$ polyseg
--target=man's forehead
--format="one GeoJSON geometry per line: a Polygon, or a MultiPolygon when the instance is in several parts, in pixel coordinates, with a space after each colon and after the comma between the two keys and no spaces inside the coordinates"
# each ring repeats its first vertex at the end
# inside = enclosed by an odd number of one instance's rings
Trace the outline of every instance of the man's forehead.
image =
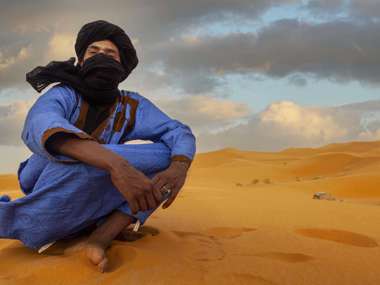
{"type": "Polygon", "coordinates": [[[103,40],[105,41],[99,41],[91,43],[88,47],[88,49],[90,48],[99,49],[103,49],[101,48],[107,49],[118,50],[118,47],[112,42],[108,40],[103,40]]]}

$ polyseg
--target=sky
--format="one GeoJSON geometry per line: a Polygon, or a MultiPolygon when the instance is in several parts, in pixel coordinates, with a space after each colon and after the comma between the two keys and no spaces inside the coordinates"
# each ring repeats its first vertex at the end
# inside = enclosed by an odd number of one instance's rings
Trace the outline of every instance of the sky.
{"type": "Polygon", "coordinates": [[[149,99],[170,116],[190,126],[197,138],[197,153],[229,147],[245,150],[276,151],[291,147],[315,147],[338,142],[380,140],[380,99],[378,95],[380,84],[380,0],[198,0],[188,1],[166,0],[50,1],[46,0],[0,1],[0,173],[15,173],[20,162],[28,158],[31,154],[21,139],[21,132],[27,112],[39,95],[25,80],[25,74],[36,66],[45,65],[53,60],[66,60],[75,55],[74,44],[79,29],[86,23],[97,20],[106,20],[123,28],[133,41],[139,58],[139,65],[118,88],[138,92],[149,99]]]}

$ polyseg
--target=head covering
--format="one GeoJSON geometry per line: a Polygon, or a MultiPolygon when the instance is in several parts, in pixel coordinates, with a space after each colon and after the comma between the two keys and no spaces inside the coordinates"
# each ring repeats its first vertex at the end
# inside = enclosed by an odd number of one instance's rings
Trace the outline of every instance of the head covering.
{"type": "Polygon", "coordinates": [[[69,85],[77,91],[86,100],[91,104],[97,105],[113,103],[120,94],[117,85],[125,79],[138,64],[138,60],[135,49],[130,39],[121,28],[113,24],[102,20],[86,23],[78,33],[75,45],[75,49],[78,59],[77,65],[74,64],[76,58],[72,57],[65,61],[52,61],[45,66],[38,66],[26,74],[26,79],[36,91],[40,92],[50,84],[56,82],[60,82],[69,85]],[[100,40],[110,40],[118,47],[120,55],[120,63],[109,56],[102,54],[97,54],[85,60],[82,67],[78,63],[83,59],[87,47],[92,43],[100,40]]]}
{"type": "Polygon", "coordinates": [[[118,26],[103,20],[99,20],[92,22],[88,23],[83,26],[78,33],[75,45],[75,49],[79,62],[83,59],[86,50],[89,45],[94,42],[108,39],[114,43],[118,47],[120,55],[121,62],[124,68],[128,74],[137,66],[138,62],[136,51],[130,39],[126,33],[118,26]]]}

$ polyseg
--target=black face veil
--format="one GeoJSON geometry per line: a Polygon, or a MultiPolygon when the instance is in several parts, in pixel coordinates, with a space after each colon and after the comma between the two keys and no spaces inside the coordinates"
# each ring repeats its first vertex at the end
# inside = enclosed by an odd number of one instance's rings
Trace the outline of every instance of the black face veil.
{"type": "Polygon", "coordinates": [[[79,61],[83,60],[84,55],[87,48],[93,42],[104,40],[110,40],[118,47],[120,55],[120,63],[107,55],[101,54],[97,54],[89,58],[84,62],[82,67],[78,64],[74,66],[75,58],[73,57],[65,61],[53,61],[45,66],[38,66],[26,74],[26,79],[36,91],[40,92],[45,88],[52,83],[59,82],[69,85],[82,95],[82,97],[91,104],[96,105],[105,105],[113,103],[119,95],[118,84],[127,78],[138,63],[136,51],[128,35],[119,27],[113,24],[103,20],[98,20],[84,25],[78,33],[75,45],[75,50],[79,61]]]}

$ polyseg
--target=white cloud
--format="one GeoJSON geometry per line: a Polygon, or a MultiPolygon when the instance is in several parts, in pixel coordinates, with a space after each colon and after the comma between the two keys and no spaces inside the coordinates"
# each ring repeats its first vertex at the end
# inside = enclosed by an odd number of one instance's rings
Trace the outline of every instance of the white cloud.
{"type": "Polygon", "coordinates": [[[237,121],[246,119],[249,115],[250,111],[247,105],[230,100],[221,98],[217,98],[205,95],[198,95],[194,96],[185,96],[175,99],[161,98],[155,103],[162,108],[162,110],[166,112],[174,118],[178,119],[181,121],[190,125],[195,133],[199,133],[203,131],[214,131],[220,128],[225,128],[236,123],[237,121]]]}
{"type": "Polygon", "coordinates": [[[324,114],[319,110],[302,107],[291,101],[283,101],[271,104],[266,110],[259,115],[259,123],[265,127],[269,127],[268,130],[272,127],[287,130],[289,136],[297,136],[310,141],[327,142],[341,137],[347,134],[347,130],[341,127],[337,124],[332,116],[324,114]]]}
{"type": "Polygon", "coordinates": [[[242,123],[230,129],[213,134],[205,132],[199,135],[198,142],[200,151],[205,151],[228,147],[234,147],[242,149],[264,151],[276,151],[290,147],[315,147],[335,142],[339,142],[359,140],[375,140],[380,139],[380,120],[371,120],[370,124],[364,119],[369,114],[379,110],[380,101],[371,101],[335,107],[308,107],[302,106],[290,101],[282,101],[270,104],[264,111],[253,115],[247,123],[242,123]]]}
{"type": "Polygon", "coordinates": [[[0,49],[0,71],[4,71],[6,69],[19,62],[19,61],[23,61],[27,59],[29,56],[29,52],[27,47],[24,47],[19,50],[19,51],[15,56],[7,57],[5,57],[1,51],[0,49]]]}
{"type": "Polygon", "coordinates": [[[47,56],[46,60],[64,60],[75,55],[74,52],[75,36],[72,34],[58,33],[53,35],[48,44],[48,49],[47,56]]]}

